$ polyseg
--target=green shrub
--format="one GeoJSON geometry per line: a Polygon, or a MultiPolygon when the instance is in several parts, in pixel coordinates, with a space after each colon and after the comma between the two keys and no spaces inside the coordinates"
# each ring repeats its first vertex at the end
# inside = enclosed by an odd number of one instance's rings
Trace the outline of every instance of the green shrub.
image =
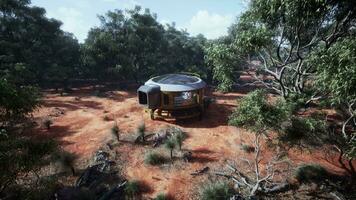
{"type": "Polygon", "coordinates": [[[182,146],[182,145],[185,138],[186,137],[181,129],[177,128],[175,135],[174,134],[175,138],[174,139],[176,143],[179,148],[180,151],[182,146]]]}
{"type": "Polygon", "coordinates": [[[327,177],[328,174],[326,170],[321,166],[317,164],[303,164],[296,168],[294,175],[297,180],[301,183],[320,182],[327,177]]]}
{"type": "Polygon", "coordinates": [[[227,200],[234,195],[234,190],[226,183],[222,182],[218,182],[216,183],[212,183],[202,187],[200,193],[201,199],[204,200],[227,200]]]}
{"type": "Polygon", "coordinates": [[[145,137],[146,127],[144,122],[142,123],[139,125],[138,125],[137,129],[137,133],[138,137],[140,137],[142,142],[145,142],[145,137]]]}
{"type": "Polygon", "coordinates": [[[162,193],[158,195],[153,199],[156,200],[167,200],[168,199],[165,194],[162,194],[162,193]]]}
{"type": "Polygon", "coordinates": [[[111,127],[111,131],[112,135],[117,139],[118,142],[120,139],[120,130],[116,122],[112,128],[111,127]]]}
{"type": "Polygon", "coordinates": [[[149,152],[149,153],[145,155],[145,160],[143,161],[147,164],[154,165],[158,165],[163,164],[166,160],[166,158],[160,154],[153,152],[149,152]]]}
{"type": "MultiPolygon", "coordinates": [[[[12,188],[16,190],[22,188],[22,183],[15,181],[20,177],[22,177],[27,174],[31,171],[36,173],[43,167],[51,163],[50,155],[56,150],[58,146],[55,141],[51,139],[43,140],[39,140],[35,138],[26,137],[19,134],[17,134],[14,130],[0,129],[0,184],[0,188],[4,188],[3,191],[8,190],[5,188],[12,188]]],[[[25,199],[20,197],[15,199],[25,199]]],[[[46,198],[37,198],[40,199],[48,199],[46,198]]],[[[19,192],[18,195],[22,195],[19,192]]],[[[34,185],[34,189],[36,189],[34,185]]]]}
{"type": "Polygon", "coordinates": [[[241,144],[241,149],[246,152],[249,153],[251,153],[255,151],[255,148],[252,146],[245,144],[241,144]]]}
{"type": "Polygon", "coordinates": [[[139,194],[140,192],[140,185],[139,181],[135,180],[131,181],[130,181],[126,183],[125,188],[125,192],[128,196],[133,197],[139,194]]]}
{"type": "Polygon", "coordinates": [[[260,132],[261,130],[272,129],[279,129],[282,122],[288,117],[290,113],[290,108],[283,99],[279,99],[274,103],[272,104],[268,102],[268,97],[265,90],[255,90],[242,99],[239,103],[238,107],[232,114],[229,119],[229,124],[235,126],[242,126],[254,132],[260,132]]]}
{"type": "Polygon", "coordinates": [[[74,163],[77,158],[77,156],[76,155],[66,151],[60,150],[62,151],[59,151],[54,154],[54,158],[58,163],[61,169],[61,170],[65,170],[70,169],[73,175],[75,175],[75,172],[74,163]]]}
{"type": "Polygon", "coordinates": [[[281,135],[279,137],[280,141],[284,142],[290,145],[298,144],[301,143],[305,143],[309,145],[316,145],[324,143],[328,138],[326,131],[327,131],[325,122],[321,120],[317,120],[312,118],[292,117],[288,123],[284,124],[281,135]]]}
{"type": "Polygon", "coordinates": [[[166,140],[165,144],[165,148],[169,150],[170,152],[170,157],[172,161],[173,158],[173,151],[176,146],[176,142],[175,138],[171,137],[170,138],[166,140]]]}
{"type": "Polygon", "coordinates": [[[8,79],[1,76],[0,81],[0,97],[1,95],[0,102],[0,124],[6,125],[8,123],[17,121],[26,117],[34,110],[40,105],[41,101],[40,102],[41,95],[37,87],[29,86],[19,86],[8,79]]]}

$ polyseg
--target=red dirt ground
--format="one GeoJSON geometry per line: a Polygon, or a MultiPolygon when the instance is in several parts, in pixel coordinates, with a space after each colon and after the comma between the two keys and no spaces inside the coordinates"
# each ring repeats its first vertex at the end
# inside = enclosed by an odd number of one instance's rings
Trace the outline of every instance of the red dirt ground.
{"type": "MultiPolygon", "coordinates": [[[[65,113],[53,118],[54,123],[49,132],[41,128],[41,134],[56,138],[64,149],[79,156],[79,162],[87,162],[97,150],[112,139],[110,128],[115,124],[113,120],[104,120],[105,116],[116,120],[120,129],[123,133],[123,140],[114,148],[120,157],[120,161],[124,163],[123,172],[130,179],[135,179],[148,186],[144,198],[153,197],[160,193],[167,193],[174,199],[192,199],[195,187],[207,178],[206,175],[194,177],[189,174],[208,165],[212,170],[222,166],[225,160],[238,160],[236,158],[250,156],[240,149],[241,143],[251,144],[252,134],[241,128],[232,127],[227,125],[227,118],[236,105],[236,99],[246,95],[242,93],[228,93],[224,94],[216,92],[208,94],[216,99],[216,103],[212,104],[201,121],[195,120],[176,123],[161,121],[152,121],[147,113],[138,104],[134,88],[131,92],[119,91],[111,91],[109,97],[93,97],[91,88],[83,88],[75,91],[66,96],[61,96],[48,92],[44,99],[44,106],[35,113],[35,118],[39,121],[55,111],[61,110],[65,113]],[[137,126],[144,121],[148,131],[156,131],[167,126],[178,126],[187,132],[188,138],[184,141],[183,148],[193,152],[193,161],[185,164],[181,161],[177,161],[172,164],[167,164],[163,166],[149,166],[144,163],[144,153],[152,149],[152,147],[136,145],[131,142],[137,126]]],[[[338,165],[334,154],[328,155],[325,150],[316,150],[311,153],[294,150],[289,151],[289,157],[294,165],[311,162],[318,163],[335,173],[341,174],[345,171],[338,165]]],[[[264,147],[263,160],[267,162],[274,153],[264,147]]],[[[157,150],[168,154],[163,147],[157,150]]],[[[178,151],[174,151],[177,156],[178,151]]]]}

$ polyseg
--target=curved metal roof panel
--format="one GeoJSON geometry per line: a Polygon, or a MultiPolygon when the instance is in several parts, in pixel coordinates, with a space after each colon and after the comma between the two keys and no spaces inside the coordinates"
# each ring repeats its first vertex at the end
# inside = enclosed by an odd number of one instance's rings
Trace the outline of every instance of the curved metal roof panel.
{"type": "Polygon", "coordinates": [[[161,91],[174,92],[181,92],[195,90],[203,88],[206,86],[206,83],[201,79],[195,76],[193,76],[182,74],[168,74],[160,76],[154,77],[149,80],[144,84],[147,85],[156,85],[160,86],[161,91]]]}

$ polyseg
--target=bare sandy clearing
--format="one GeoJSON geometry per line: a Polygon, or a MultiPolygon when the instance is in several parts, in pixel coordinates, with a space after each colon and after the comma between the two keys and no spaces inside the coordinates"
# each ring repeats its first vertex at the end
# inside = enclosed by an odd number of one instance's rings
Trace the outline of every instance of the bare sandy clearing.
{"type": "MultiPolygon", "coordinates": [[[[40,120],[52,113],[53,109],[62,110],[63,114],[53,117],[54,124],[49,131],[40,128],[40,135],[56,138],[64,149],[79,156],[78,166],[82,168],[96,151],[112,139],[110,129],[116,120],[122,133],[122,141],[112,149],[118,154],[124,173],[130,179],[138,180],[146,186],[144,197],[153,197],[159,193],[166,193],[177,199],[189,199],[193,198],[194,189],[203,181],[207,179],[208,175],[194,177],[189,174],[208,165],[212,170],[221,167],[226,160],[236,160],[240,157],[250,157],[240,147],[241,143],[250,144],[253,136],[243,129],[227,126],[227,118],[236,105],[236,99],[242,97],[244,93],[228,93],[224,94],[216,92],[208,94],[216,99],[216,103],[212,104],[201,121],[195,120],[190,120],[183,122],[152,121],[149,116],[137,103],[135,89],[130,92],[116,91],[110,92],[109,97],[100,97],[92,96],[92,91],[87,89],[77,90],[67,96],[60,96],[56,94],[47,94],[44,100],[44,106],[35,115],[36,120],[40,120]],[[166,164],[162,166],[149,166],[144,163],[144,154],[151,150],[160,151],[168,155],[167,150],[162,147],[154,149],[150,146],[134,145],[133,140],[136,128],[144,120],[148,132],[152,132],[168,126],[178,126],[184,130],[188,136],[183,145],[183,149],[193,152],[193,161],[185,164],[182,160],[177,160],[172,164],[166,164]]],[[[343,169],[338,166],[335,155],[329,156],[323,151],[303,152],[295,150],[289,150],[289,156],[294,165],[305,162],[316,162],[336,173],[344,173],[343,169]]],[[[264,146],[263,162],[267,162],[274,154],[264,146]]],[[[179,151],[175,149],[175,155],[178,156],[179,151]]]]}

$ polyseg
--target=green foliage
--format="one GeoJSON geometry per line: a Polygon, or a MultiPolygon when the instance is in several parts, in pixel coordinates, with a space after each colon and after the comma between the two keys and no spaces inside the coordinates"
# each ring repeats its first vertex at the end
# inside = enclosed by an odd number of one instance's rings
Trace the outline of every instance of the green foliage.
{"type": "Polygon", "coordinates": [[[138,137],[142,138],[141,139],[141,142],[145,142],[145,137],[146,127],[144,122],[140,124],[139,124],[137,128],[137,133],[138,137]]]}
{"type": "Polygon", "coordinates": [[[59,150],[53,154],[52,159],[58,163],[61,170],[64,171],[68,170],[69,169],[72,173],[72,175],[75,175],[75,170],[74,165],[76,158],[77,160],[77,155],[74,154],[66,151],[60,150],[59,150]]]}
{"type": "Polygon", "coordinates": [[[129,197],[133,197],[137,195],[141,192],[140,183],[139,181],[135,180],[131,181],[130,181],[126,183],[125,188],[125,192],[129,197]]]}
{"type": "Polygon", "coordinates": [[[165,194],[161,194],[163,193],[159,194],[153,199],[156,200],[167,200],[168,199],[165,194]]]}
{"type": "Polygon", "coordinates": [[[116,122],[112,128],[111,127],[111,132],[112,134],[116,139],[118,142],[120,139],[120,130],[116,122]]]}
{"type": "Polygon", "coordinates": [[[247,144],[241,144],[241,149],[247,153],[251,153],[255,151],[255,148],[254,147],[247,144]]]}
{"type": "Polygon", "coordinates": [[[255,90],[243,98],[239,103],[238,107],[232,114],[229,119],[229,124],[236,126],[242,126],[255,132],[261,133],[269,129],[279,129],[282,122],[287,119],[290,113],[290,109],[287,105],[284,100],[278,100],[273,104],[269,103],[267,95],[264,90],[255,90]]]}
{"type": "Polygon", "coordinates": [[[30,85],[35,83],[46,84],[54,82],[58,82],[65,86],[69,78],[76,75],[74,72],[79,64],[79,44],[72,34],[63,32],[60,28],[61,22],[54,19],[49,19],[45,17],[46,11],[42,8],[30,6],[30,1],[7,0],[1,2],[0,13],[0,22],[1,26],[0,31],[0,43],[2,48],[0,50],[0,77],[5,79],[19,87],[21,84],[30,85]]]}
{"type": "Polygon", "coordinates": [[[226,92],[231,90],[234,83],[238,75],[236,72],[237,68],[241,62],[238,55],[229,45],[225,44],[216,43],[216,44],[213,43],[206,47],[205,50],[206,54],[205,58],[206,62],[213,70],[213,76],[214,80],[218,81],[218,89],[221,91],[226,92]]]}
{"type": "Polygon", "coordinates": [[[329,135],[327,133],[326,123],[322,120],[315,119],[311,117],[292,117],[288,122],[284,123],[279,140],[284,143],[291,145],[299,145],[303,144],[314,145],[321,145],[327,143],[329,139],[329,135]]]}
{"type": "Polygon", "coordinates": [[[166,160],[166,158],[160,154],[153,152],[149,152],[149,153],[145,155],[144,163],[145,162],[147,164],[154,165],[158,165],[163,164],[166,160]]]}
{"type": "Polygon", "coordinates": [[[177,128],[175,130],[174,136],[174,140],[176,144],[179,148],[180,151],[183,143],[183,140],[184,142],[186,136],[185,135],[181,129],[177,128]]]}
{"type": "Polygon", "coordinates": [[[200,198],[203,200],[225,200],[229,199],[234,195],[234,191],[227,183],[221,182],[217,182],[215,183],[211,183],[207,185],[203,184],[205,185],[201,188],[200,194],[200,198]]]}
{"type": "Polygon", "coordinates": [[[273,35],[272,31],[262,24],[256,25],[254,17],[252,11],[247,11],[240,17],[238,23],[231,27],[232,31],[233,43],[233,47],[240,52],[245,55],[250,53],[254,53],[262,47],[270,46],[272,43],[271,39],[273,35]]]}
{"type": "Polygon", "coordinates": [[[31,171],[36,171],[42,166],[46,165],[50,163],[49,155],[56,150],[57,146],[53,140],[35,140],[31,138],[25,137],[11,131],[4,131],[4,128],[0,137],[0,196],[2,196],[2,190],[8,187],[13,186],[17,184],[15,181],[21,174],[25,174],[31,171]]]}
{"type": "Polygon", "coordinates": [[[355,101],[356,97],[356,60],[355,56],[356,52],[356,40],[354,37],[350,37],[338,41],[331,47],[327,49],[321,49],[317,52],[312,55],[310,59],[310,65],[315,65],[317,68],[317,83],[321,90],[327,92],[331,93],[331,97],[334,103],[339,104],[346,102],[355,101]]]}
{"type": "Polygon", "coordinates": [[[173,158],[173,151],[176,146],[176,142],[174,137],[172,137],[168,138],[165,142],[165,148],[169,150],[170,152],[171,161],[173,158]]]}
{"type": "Polygon", "coordinates": [[[11,197],[8,199],[22,199],[31,200],[46,199],[50,199],[52,198],[54,193],[59,190],[62,186],[58,181],[56,177],[51,176],[49,177],[42,177],[38,180],[37,184],[32,184],[31,186],[27,187],[23,185],[15,185],[7,189],[7,194],[10,194],[11,197]]]}
{"type": "MultiPolygon", "coordinates": [[[[308,64],[307,60],[312,53],[317,49],[321,49],[322,53],[315,57],[320,58],[324,55],[329,59],[339,60],[338,56],[330,56],[324,52],[340,38],[348,37],[353,38],[355,33],[353,30],[354,23],[353,19],[356,13],[352,2],[345,0],[338,1],[316,0],[304,0],[300,1],[288,0],[271,0],[267,2],[264,0],[253,0],[250,4],[246,12],[239,17],[237,22],[230,27],[229,32],[228,39],[230,46],[224,48],[226,52],[230,49],[244,59],[252,57],[262,62],[256,66],[258,71],[262,71],[274,78],[266,85],[286,98],[293,93],[304,94],[308,84],[313,83],[317,66],[325,66],[322,62],[315,64],[308,64]]],[[[230,64],[225,66],[221,65],[220,71],[230,71],[234,66],[230,64]]],[[[340,52],[348,51],[347,49],[353,49],[349,45],[344,48],[340,48],[340,52]]],[[[330,65],[335,67],[342,63],[335,63],[330,65]]],[[[224,77],[218,77],[219,79],[224,80],[224,77]]],[[[218,62],[219,58],[213,59],[218,62]]],[[[353,76],[350,73],[349,78],[353,76]]]]}
{"type": "Polygon", "coordinates": [[[108,12],[103,16],[99,16],[101,23],[100,27],[91,29],[85,42],[82,49],[83,54],[82,56],[87,76],[97,78],[100,80],[115,80],[119,79],[126,80],[134,80],[138,82],[143,81],[150,77],[161,74],[186,71],[201,74],[205,79],[209,73],[205,67],[203,47],[207,40],[201,35],[191,38],[187,32],[177,30],[174,25],[167,24],[166,28],[157,21],[157,16],[146,9],[143,11],[138,5],[135,8],[127,11],[117,10],[108,12]]]}
{"type": "Polygon", "coordinates": [[[40,100],[40,95],[36,87],[28,86],[17,86],[4,79],[0,77],[0,124],[11,121],[15,121],[23,118],[29,115],[33,110],[39,106],[40,100]]]}
{"type": "Polygon", "coordinates": [[[321,166],[317,164],[304,164],[302,165],[297,167],[294,174],[295,178],[301,183],[306,183],[315,182],[317,183],[323,181],[328,175],[327,171],[321,166]]]}

